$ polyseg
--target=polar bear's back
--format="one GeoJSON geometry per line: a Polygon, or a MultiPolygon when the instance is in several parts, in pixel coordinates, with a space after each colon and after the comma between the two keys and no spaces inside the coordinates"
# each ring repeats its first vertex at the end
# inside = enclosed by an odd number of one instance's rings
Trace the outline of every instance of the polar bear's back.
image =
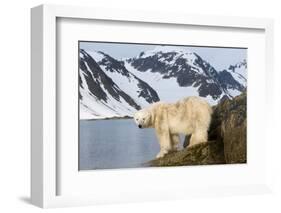
{"type": "Polygon", "coordinates": [[[212,113],[212,109],[208,102],[201,98],[200,97],[192,96],[193,97],[184,98],[184,99],[179,101],[180,103],[183,102],[186,106],[186,107],[191,109],[196,113],[206,113],[211,115],[212,113]]]}
{"type": "Polygon", "coordinates": [[[208,129],[210,124],[211,119],[212,109],[208,102],[198,97],[189,97],[183,99],[179,101],[174,104],[168,104],[167,107],[167,111],[169,119],[168,118],[170,125],[174,131],[175,132],[181,133],[192,134],[193,133],[195,129],[208,129]]]}

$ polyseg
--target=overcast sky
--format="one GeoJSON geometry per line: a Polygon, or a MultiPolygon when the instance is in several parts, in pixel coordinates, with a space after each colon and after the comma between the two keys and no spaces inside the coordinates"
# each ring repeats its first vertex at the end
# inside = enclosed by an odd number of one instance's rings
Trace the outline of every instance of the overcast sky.
{"type": "MultiPolygon", "coordinates": [[[[196,53],[205,60],[211,64],[214,68],[218,70],[222,70],[227,68],[231,65],[235,64],[247,58],[247,49],[239,48],[231,48],[207,47],[185,46],[180,46],[181,49],[185,49],[196,53]]],[[[80,42],[80,48],[85,50],[92,51],[102,51],[119,60],[123,58],[134,57],[140,54],[141,51],[151,50],[160,45],[140,44],[113,43],[89,42],[80,42]]],[[[165,46],[175,47],[177,50],[178,46],[166,45],[165,46]]]]}

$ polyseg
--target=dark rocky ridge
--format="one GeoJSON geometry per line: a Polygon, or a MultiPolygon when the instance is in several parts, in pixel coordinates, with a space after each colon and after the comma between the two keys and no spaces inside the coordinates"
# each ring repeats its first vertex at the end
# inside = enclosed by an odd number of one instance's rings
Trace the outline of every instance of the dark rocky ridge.
{"type": "MultiPolygon", "coordinates": [[[[192,147],[187,147],[180,151],[167,154],[167,155],[162,158],[153,160],[146,164],[150,166],[173,166],[196,165],[224,164],[245,163],[247,162],[247,113],[247,97],[245,92],[231,100],[224,100],[214,107],[209,133],[209,141],[206,143],[199,144],[192,147]]],[[[185,142],[185,146],[188,145],[188,137],[185,142]]]]}
{"type": "Polygon", "coordinates": [[[148,103],[152,103],[156,102],[160,100],[158,95],[156,91],[149,85],[147,83],[140,79],[136,76],[128,71],[124,65],[124,63],[123,61],[119,61],[106,54],[100,51],[98,52],[104,56],[104,57],[99,63],[98,61],[98,65],[103,66],[104,66],[106,70],[112,72],[116,72],[128,78],[135,78],[138,82],[137,86],[140,88],[139,94],[138,97],[143,97],[148,103]]]}
{"type": "Polygon", "coordinates": [[[236,71],[234,70],[243,66],[246,68],[247,68],[247,63],[246,59],[241,62],[235,65],[230,65],[228,69],[233,71],[234,72],[236,71]]]}
{"type": "Polygon", "coordinates": [[[243,91],[245,89],[243,85],[239,84],[228,71],[224,70],[220,72],[218,78],[218,82],[219,80],[220,84],[224,91],[227,91],[227,89],[236,89],[240,91],[243,91]]]}

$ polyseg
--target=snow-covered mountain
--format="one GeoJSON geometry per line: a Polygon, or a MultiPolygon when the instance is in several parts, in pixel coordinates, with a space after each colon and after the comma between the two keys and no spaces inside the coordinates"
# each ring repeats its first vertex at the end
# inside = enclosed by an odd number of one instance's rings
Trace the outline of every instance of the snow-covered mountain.
{"type": "Polygon", "coordinates": [[[124,67],[124,63],[116,60],[103,52],[87,52],[83,50],[80,50],[80,68],[79,81],[80,117],[81,119],[100,118],[132,115],[137,110],[146,105],[159,101],[159,98],[155,90],[151,88],[148,84],[131,73],[124,67]]]}
{"type": "Polygon", "coordinates": [[[246,59],[234,65],[230,65],[227,71],[231,73],[235,80],[245,87],[247,86],[247,64],[246,59]]]}
{"type": "Polygon", "coordinates": [[[164,101],[173,102],[181,98],[189,96],[200,96],[208,100],[209,103],[215,104],[223,98],[232,98],[240,94],[247,86],[246,74],[247,66],[246,60],[230,66],[224,70],[218,71],[209,63],[203,59],[196,53],[187,51],[179,48],[163,46],[159,46],[153,50],[142,52],[136,57],[132,58],[128,58],[120,61],[103,52],[87,52],[84,50],[80,50],[80,74],[79,78],[80,84],[79,96],[80,100],[80,118],[83,119],[127,116],[130,116],[137,110],[159,100],[164,101]]]}
{"type": "Polygon", "coordinates": [[[206,61],[201,58],[198,54],[184,50],[179,48],[175,50],[174,47],[160,46],[153,50],[142,52],[136,58],[130,58],[125,60],[125,66],[129,71],[145,81],[156,90],[161,100],[166,101],[174,101],[180,98],[193,95],[200,96],[206,98],[211,104],[215,104],[223,97],[231,98],[241,93],[246,87],[246,70],[247,66],[245,61],[236,65],[231,66],[226,70],[218,71],[206,61]]]}

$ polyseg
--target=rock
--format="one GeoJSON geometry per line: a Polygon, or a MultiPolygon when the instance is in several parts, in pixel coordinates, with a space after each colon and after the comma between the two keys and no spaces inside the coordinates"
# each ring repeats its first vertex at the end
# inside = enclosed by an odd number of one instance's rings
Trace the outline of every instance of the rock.
{"type": "Polygon", "coordinates": [[[190,136],[186,137],[184,143],[184,149],[180,151],[167,154],[167,155],[162,158],[153,160],[147,163],[150,166],[173,166],[196,165],[225,164],[223,163],[246,163],[246,159],[247,155],[246,150],[247,126],[246,109],[247,97],[245,92],[231,100],[225,99],[216,106],[213,109],[212,119],[209,132],[209,139],[210,141],[190,147],[188,147],[190,136]]]}
{"type": "Polygon", "coordinates": [[[218,143],[215,141],[211,141],[209,142],[204,143],[196,145],[195,145],[189,148],[186,148],[180,151],[167,154],[167,155],[162,158],[156,159],[149,162],[150,167],[151,166],[174,166],[195,165],[225,164],[223,144],[222,143],[218,143]]]}
{"type": "Polygon", "coordinates": [[[224,151],[225,159],[227,163],[246,163],[246,154],[247,125],[247,119],[246,115],[247,109],[246,105],[247,103],[247,97],[245,92],[231,100],[226,100],[220,103],[214,108],[214,112],[212,118],[212,122],[210,128],[209,138],[218,141],[222,141],[224,144],[224,151]]]}

